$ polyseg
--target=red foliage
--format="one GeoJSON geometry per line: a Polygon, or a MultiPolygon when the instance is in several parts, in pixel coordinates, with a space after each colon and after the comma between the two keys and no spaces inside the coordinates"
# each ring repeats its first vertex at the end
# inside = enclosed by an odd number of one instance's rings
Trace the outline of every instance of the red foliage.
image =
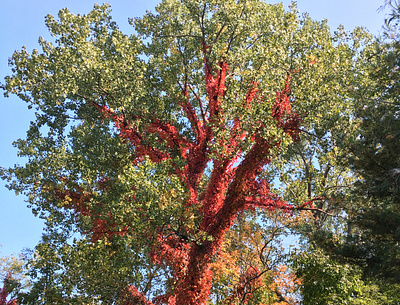
{"type": "MultiPolygon", "coordinates": [[[[134,121],[140,117],[126,117],[116,113],[106,106],[95,105],[104,116],[112,119],[120,133],[121,138],[135,147],[137,161],[141,161],[146,156],[157,163],[169,160],[175,169],[175,173],[186,187],[189,195],[186,206],[197,206],[201,219],[200,225],[196,233],[202,233],[203,239],[195,242],[184,239],[173,232],[168,235],[161,233],[158,237],[158,245],[152,253],[153,263],[169,265],[174,282],[173,288],[166,295],[155,297],[154,304],[196,305],[205,303],[209,295],[212,282],[211,260],[220,246],[227,230],[231,227],[239,212],[248,209],[262,208],[270,210],[279,209],[287,211],[295,208],[271,193],[267,180],[258,177],[264,166],[270,163],[271,149],[280,145],[279,139],[265,139],[257,133],[248,135],[241,130],[242,123],[238,118],[234,119],[231,135],[227,142],[218,140],[222,151],[216,158],[210,158],[210,144],[216,141],[212,128],[223,128],[225,124],[221,105],[226,91],[226,80],[229,66],[223,59],[214,65],[209,60],[210,47],[202,40],[204,62],[204,77],[208,102],[207,114],[202,111],[199,119],[193,106],[189,101],[189,83],[180,84],[182,98],[179,104],[191,124],[196,139],[190,140],[183,136],[173,124],[154,118],[139,131],[134,121]],[[199,194],[199,182],[209,161],[214,163],[209,185],[199,194]],[[239,143],[247,136],[255,142],[245,155],[241,156],[239,143]],[[149,144],[148,138],[149,134],[156,134],[164,146],[161,150],[149,144]],[[178,157],[186,164],[179,167],[175,162],[178,157]]],[[[271,109],[271,114],[279,128],[295,140],[299,140],[300,116],[292,111],[290,92],[291,73],[287,73],[284,90],[276,93],[275,101],[271,109]]],[[[127,229],[117,233],[112,230],[116,225],[95,217],[92,239],[96,240],[105,235],[110,238],[114,235],[125,235],[127,229]]],[[[245,301],[251,296],[251,289],[257,285],[257,272],[254,268],[247,271],[237,289],[237,295],[242,295],[245,301]],[[245,286],[250,288],[249,292],[245,292],[245,286]]],[[[93,216],[93,212],[84,204],[88,199],[83,192],[74,193],[65,191],[59,197],[68,195],[73,200],[70,207],[84,215],[93,216]]],[[[251,108],[254,102],[262,98],[262,93],[257,87],[257,83],[253,82],[248,85],[248,90],[244,102],[244,107],[251,108]]],[[[152,304],[134,287],[130,285],[127,296],[130,300],[123,304],[152,304]]],[[[201,109],[201,99],[196,97],[201,109]]],[[[260,122],[260,129],[265,126],[260,122]]],[[[193,232],[187,230],[189,236],[193,232]]]]}
{"type": "Polygon", "coordinates": [[[147,300],[143,293],[139,292],[135,286],[131,285],[124,291],[122,299],[123,299],[122,304],[123,305],[154,305],[154,304],[147,300]]]}
{"type": "Polygon", "coordinates": [[[272,116],[277,120],[277,125],[281,128],[292,137],[295,141],[299,141],[300,123],[301,119],[299,113],[292,113],[290,97],[290,83],[291,75],[288,71],[286,79],[285,89],[281,91],[276,93],[276,99],[274,104],[272,107],[272,116]]]}
{"type": "Polygon", "coordinates": [[[174,235],[169,235],[167,236],[158,236],[159,243],[159,247],[152,253],[152,259],[154,263],[161,263],[162,261],[166,261],[172,269],[172,274],[174,278],[181,278],[185,271],[187,267],[189,260],[188,252],[191,245],[174,235]]]}
{"type": "Polygon", "coordinates": [[[261,272],[255,267],[249,267],[244,274],[242,274],[236,287],[235,292],[232,296],[227,299],[227,305],[235,304],[239,304],[236,302],[239,300],[241,304],[247,304],[250,299],[255,291],[259,288],[263,286],[263,282],[261,276],[261,272]]]}

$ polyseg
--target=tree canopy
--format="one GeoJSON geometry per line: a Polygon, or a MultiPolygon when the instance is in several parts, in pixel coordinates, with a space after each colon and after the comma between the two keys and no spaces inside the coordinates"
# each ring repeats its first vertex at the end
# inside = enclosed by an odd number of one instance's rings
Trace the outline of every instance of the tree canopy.
{"type": "Polygon", "coordinates": [[[365,50],[364,64],[368,81],[355,92],[354,125],[356,130],[340,140],[342,148],[347,155],[344,163],[358,178],[352,189],[349,203],[345,209],[349,216],[349,234],[339,253],[364,268],[364,272],[370,277],[378,277],[387,283],[399,283],[398,257],[399,253],[398,243],[399,239],[398,225],[400,216],[398,208],[399,198],[399,143],[398,138],[400,130],[399,120],[398,79],[399,55],[399,38],[397,33],[399,16],[399,1],[387,1],[391,6],[391,12],[387,21],[385,32],[385,36],[375,41],[370,47],[365,50]]]}
{"type": "MultiPolygon", "coordinates": [[[[349,212],[342,200],[352,197],[348,190],[356,178],[339,158],[344,154],[339,141],[354,136],[357,91],[371,84],[365,62],[372,38],[359,28],[350,34],[339,28],[333,35],[325,21],[314,21],[307,15],[299,16],[294,3],[288,11],[280,4],[268,4],[260,0],[181,0],[164,0],[157,6],[156,11],[130,21],[136,34],[124,35],[112,20],[109,5],[96,5],[88,15],[75,15],[66,9],[60,11],[57,19],[49,15],[45,22],[55,41],[39,40],[41,50],[15,52],[10,62],[12,73],[3,86],[6,95],[16,94],[35,111],[36,120],[32,122],[26,138],[16,141],[20,156],[28,157],[25,165],[2,170],[2,178],[9,180],[9,188],[27,195],[31,210],[46,221],[46,229],[42,239],[29,259],[29,272],[34,285],[18,299],[23,304],[242,304],[273,304],[296,303],[298,285],[306,292],[311,267],[325,275],[341,263],[331,257],[332,268],[323,268],[320,261],[326,254],[316,251],[296,257],[297,275],[286,265],[291,254],[281,248],[282,237],[295,231],[317,244],[322,233],[333,232],[342,239],[347,236],[340,217],[349,212]]],[[[329,279],[340,293],[338,304],[362,284],[360,271],[348,266],[329,279]]],[[[325,239],[324,249],[332,249],[329,239],[325,239]]]]}

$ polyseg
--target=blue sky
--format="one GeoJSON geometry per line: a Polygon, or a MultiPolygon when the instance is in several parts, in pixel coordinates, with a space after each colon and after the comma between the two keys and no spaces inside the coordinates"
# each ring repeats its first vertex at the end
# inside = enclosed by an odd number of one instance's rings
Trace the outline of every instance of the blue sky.
{"type": "MultiPolygon", "coordinates": [[[[44,23],[44,17],[48,14],[57,15],[59,9],[67,7],[74,13],[84,14],[89,12],[97,1],[79,0],[2,0],[0,15],[0,39],[1,43],[0,54],[0,82],[4,83],[4,77],[11,73],[7,61],[15,50],[19,50],[25,45],[28,51],[38,47],[38,36],[50,39],[44,23]]],[[[42,230],[42,221],[34,217],[27,207],[23,196],[18,196],[4,187],[5,183],[0,180],[0,256],[19,252],[24,248],[33,248],[40,239],[42,230]]],[[[365,26],[373,35],[378,35],[381,31],[385,13],[377,11],[385,0],[297,0],[299,12],[308,12],[312,18],[318,20],[326,19],[333,30],[340,24],[344,25],[346,30],[351,30],[356,26],[365,26]]],[[[30,122],[34,117],[33,111],[29,111],[26,104],[14,96],[6,99],[0,94],[0,167],[10,167],[17,163],[23,164],[24,160],[16,157],[17,151],[11,143],[19,138],[24,138],[30,122]]],[[[106,2],[111,4],[113,18],[124,33],[132,33],[132,29],[128,23],[128,18],[141,16],[148,10],[153,10],[158,0],[110,0],[106,2]]],[[[282,2],[287,6],[291,1],[286,0],[282,2]]],[[[266,1],[272,3],[276,3],[281,1],[266,1]]]]}

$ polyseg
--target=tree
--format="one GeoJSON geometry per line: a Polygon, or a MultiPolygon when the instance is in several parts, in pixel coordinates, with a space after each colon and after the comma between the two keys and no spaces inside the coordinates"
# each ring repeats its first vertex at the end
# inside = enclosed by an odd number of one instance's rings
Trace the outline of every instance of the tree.
{"type": "MultiPolygon", "coordinates": [[[[54,44],[40,39],[41,52],[34,50],[31,55],[24,49],[12,56],[13,75],[6,78],[5,95],[16,94],[36,110],[36,121],[31,123],[26,139],[17,141],[20,155],[29,158],[27,164],[3,171],[3,178],[10,180],[9,188],[27,194],[33,211],[46,220],[46,232],[31,262],[32,277],[37,279],[30,294],[22,302],[38,304],[42,302],[56,304],[97,301],[126,304],[204,304],[209,298],[213,281],[212,263],[217,259],[227,231],[231,228],[240,213],[247,210],[280,210],[288,213],[303,210],[322,210],[313,206],[314,198],[288,203],[272,191],[266,170],[269,164],[284,151],[300,142],[302,130],[320,132],[333,125],[339,112],[346,107],[347,91],[343,89],[352,79],[357,43],[352,46],[348,41],[364,39],[361,33],[348,37],[340,32],[332,36],[326,23],[312,21],[308,16],[298,17],[294,4],[288,12],[280,5],[270,5],[258,0],[242,1],[185,1],[165,0],[157,7],[156,12],[131,21],[138,35],[124,36],[111,19],[108,6],[97,6],[87,15],[74,15],[66,9],[60,11],[58,21],[47,15],[46,23],[55,39],[54,44]]],[[[245,277],[246,284],[260,277],[259,271],[252,269],[245,277]]],[[[243,288],[235,296],[244,303],[249,303],[243,288]]]]}
{"type": "MultiPolygon", "coordinates": [[[[337,219],[318,213],[314,213],[314,221],[301,228],[306,234],[308,243],[304,251],[297,260],[294,268],[303,280],[301,288],[304,300],[314,303],[323,302],[342,295],[338,291],[330,295],[326,290],[309,289],[316,279],[323,288],[327,283],[320,279],[330,280],[330,288],[339,287],[346,290],[342,297],[346,297],[350,294],[347,290],[355,282],[360,289],[350,289],[353,296],[352,302],[370,304],[374,300],[380,304],[389,304],[398,302],[399,289],[398,264],[399,251],[398,244],[398,222],[399,218],[398,201],[398,178],[396,170],[399,166],[398,143],[395,139],[399,136],[398,105],[398,35],[394,30],[398,25],[398,1],[391,1],[393,10],[388,20],[386,36],[390,41],[378,39],[372,44],[366,46],[357,61],[361,74],[349,89],[355,108],[349,108],[352,114],[347,128],[340,127],[332,135],[335,158],[328,161],[329,175],[334,171],[348,174],[347,183],[337,183],[351,188],[339,188],[324,198],[333,198],[323,204],[328,204],[331,216],[340,215],[337,219]],[[319,271],[330,269],[337,270],[342,269],[343,273],[336,273],[339,277],[316,275],[319,271]],[[318,214],[322,215],[325,219],[319,218],[318,214]]],[[[303,170],[297,167],[297,172],[306,176],[307,172],[312,173],[308,189],[314,190],[323,184],[317,184],[323,173],[313,168],[313,172],[307,169],[307,163],[314,166],[321,157],[311,160],[303,157],[299,158],[305,165],[303,170]]],[[[291,184],[295,191],[304,188],[291,184]]],[[[332,183],[335,179],[328,179],[327,188],[332,183]]],[[[298,150],[299,155],[305,155],[304,150],[298,150]]],[[[330,270],[329,275],[336,274],[330,270]]],[[[313,151],[320,151],[319,147],[313,151]]]]}
{"type": "Polygon", "coordinates": [[[339,245],[331,250],[341,257],[362,267],[364,272],[364,277],[373,280],[378,277],[382,282],[382,287],[387,287],[389,283],[399,285],[399,240],[398,223],[400,218],[399,203],[399,177],[398,169],[400,165],[398,136],[400,135],[399,104],[398,94],[399,90],[399,38],[397,33],[399,16],[399,6],[398,1],[388,1],[392,6],[392,10],[387,21],[386,40],[378,39],[370,46],[365,48],[362,62],[365,67],[365,82],[354,92],[355,102],[353,126],[355,131],[341,138],[338,142],[347,155],[344,164],[352,170],[357,181],[352,189],[352,194],[349,198],[351,203],[343,207],[348,216],[348,236],[339,245]]]}

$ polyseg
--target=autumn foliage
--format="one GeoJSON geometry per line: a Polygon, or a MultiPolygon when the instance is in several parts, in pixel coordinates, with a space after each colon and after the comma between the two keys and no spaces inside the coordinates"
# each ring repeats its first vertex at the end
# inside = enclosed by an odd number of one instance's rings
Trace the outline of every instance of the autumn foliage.
{"type": "MultiPolygon", "coordinates": [[[[155,247],[152,257],[153,262],[157,264],[167,263],[173,271],[172,276],[176,279],[175,289],[166,295],[157,297],[154,304],[203,304],[210,294],[212,279],[211,263],[224,238],[226,231],[230,228],[241,211],[259,208],[271,211],[276,209],[290,211],[293,207],[271,192],[267,181],[258,176],[271,159],[271,148],[280,146],[280,141],[275,139],[267,139],[256,133],[234,132],[228,140],[228,144],[221,144],[222,150],[217,157],[210,158],[210,145],[214,140],[213,127],[224,123],[224,115],[221,106],[226,89],[227,74],[229,70],[229,65],[221,60],[214,69],[208,58],[207,52],[209,48],[203,40],[202,45],[204,60],[204,81],[206,85],[209,111],[206,116],[199,118],[192,106],[187,100],[189,84],[183,84],[181,93],[182,97],[180,104],[196,134],[195,139],[191,140],[181,135],[178,129],[168,122],[163,122],[156,118],[149,124],[145,133],[140,133],[135,126],[135,117],[130,118],[113,112],[109,107],[92,103],[105,117],[113,120],[116,128],[120,131],[121,138],[135,147],[136,157],[135,162],[142,162],[146,156],[154,163],[172,161],[175,172],[187,189],[189,195],[185,206],[195,206],[200,215],[201,221],[198,229],[208,238],[197,243],[191,242],[169,232],[168,236],[158,235],[159,246],[155,247]],[[209,161],[213,163],[213,170],[207,188],[199,195],[199,182],[209,161]],[[147,144],[146,134],[156,134],[166,143],[164,151],[147,144]],[[250,150],[243,156],[240,151],[239,144],[246,137],[251,138],[254,143],[250,150]],[[173,163],[176,153],[186,161],[183,167],[173,163]]],[[[65,190],[55,190],[55,196],[62,201],[67,201],[66,208],[72,208],[80,215],[93,217],[91,237],[94,242],[106,236],[109,240],[115,235],[124,236],[129,229],[125,226],[116,231],[117,224],[112,222],[112,215],[96,215],[86,204],[91,197],[79,188],[75,191],[65,190]]],[[[271,114],[277,125],[295,141],[299,140],[300,116],[292,111],[290,100],[290,80],[292,72],[288,72],[286,79],[282,85],[284,89],[276,93],[276,98],[271,109],[271,114]]],[[[259,271],[255,268],[249,268],[240,280],[236,289],[236,295],[243,295],[244,285],[257,286],[259,271]]],[[[256,83],[250,83],[244,104],[249,108],[262,98],[262,92],[258,90],[256,83]]],[[[134,286],[127,289],[130,295],[144,304],[150,304],[134,286]]],[[[234,122],[233,130],[240,129],[241,123],[237,118],[234,122]]],[[[191,235],[193,230],[188,228],[186,234],[191,235]]],[[[248,299],[252,293],[247,293],[243,300],[248,299]]],[[[260,128],[265,123],[259,122],[260,128]]]]}
{"type": "MultiPolygon", "coordinates": [[[[173,271],[173,276],[176,280],[175,289],[165,296],[157,297],[155,303],[182,304],[203,304],[209,296],[212,282],[212,273],[210,266],[212,259],[220,247],[226,232],[232,225],[239,213],[244,210],[259,208],[271,210],[278,209],[289,211],[293,207],[280,199],[270,191],[267,181],[258,177],[264,166],[270,162],[271,158],[270,152],[273,146],[279,146],[279,142],[274,139],[266,139],[255,133],[251,135],[234,133],[217,158],[211,159],[209,155],[209,147],[214,138],[212,127],[223,123],[223,113],[221,106],[225,91],[226,76],[229,69],[227,62],[219,62],[215,70],[207,59],[207,45],[203,42],[205,80],[209,103],[208,117],[198,118],[190,103],[186,101],[188,83],[183,85],[181,106],[196,133],[196,138],[191,141],[180,134],[174,126],[167,122],[162,122],[156,118],[147,128],[147,133],[155,133],[167,143],[165,151],[146,145],[146,135],[139,133],[135,127],[135,118],[127,118],[115,114],[107,107],[94,104],[104,116],[112,118],[122,138],[132,144],[136,149],[137,163],[147,155],[153,162],[173,161],[171,151],[177,151],[186,162],[183,168],[174,163],[175,172],[187,188],[189,195],[185,206],[196,206],[201,218],[199,229],[208,238],[200,243],[189,242],[175,235],[159,236],[159,246],[154,252],[152,258],[155,263],[167,262],[173,271]],[[208,186],[199,200],[199,182],[207,165],[212,160],[214,168],[208,186]],[[238,144],[245,137],[250,137],[255,140],[253,146],[245,156],[241,156],[238,144]]],[[[278,125],[297,142],[299,136],[300,116],[291,112],[290,97],[290,74],[289,71],[282,91],[276,93],[276,99],[270,112],[278,125]]],[[[250,267],[239,281],[236,294],[242,295],[245,282],[252,278],[251,285],[257,285],[258,270],[250,267]]],[[[249,85],[245,103],[249,107],[262,95],[254,83],[249,85]]],[[[94,221],[93,235],[97,238],[99,231],[104,230],[103,223],[94,221]]],[[[240,128],[241,120],[235,120],[233,129],[240,128]]],[[[132,293],[138,298],[142,296],[131,286],[132,293]]],[[[111,226],[107,231],[110,238],[113,233],[111,226]]],[[[80,200],[73,205],[78,209],[80,200]]],[[[125,229],[118,234],[125,235],[125,229]]],[[[89,212],[81,208],[81,213],[89,212]]]]}

